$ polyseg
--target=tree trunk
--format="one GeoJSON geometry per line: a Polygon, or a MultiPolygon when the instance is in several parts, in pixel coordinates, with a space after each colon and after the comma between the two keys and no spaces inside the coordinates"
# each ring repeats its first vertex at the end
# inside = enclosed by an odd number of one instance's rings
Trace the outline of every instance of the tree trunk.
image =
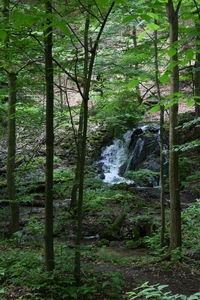
{"type": "Polygon", "coordinates": [[[195,108],[195,114],[197,118],[200,117],[200,18],[195,22],[196,30],[196,35],[197,33],[196,42],[196,59],[195,66],[194,83],[194,89],[195,103],[196,101],[195,108]]]}
{"type": "MultiPolygon", "coordinates": [[[[176,103],[170,107],[169,114],[170,121],[169,128],[169,182],[170,204],[170,250],[176,249],[176,248],[181,246],[181,209],[179,191],[178,168],[178,152],[174,151],[174,147],[178,144],[177,131],[178,108],[178,104],[176,103]]],[[[170,45],[172,49],[176,49],[176,53],[171,57],[171,63],[175,65],[172,70],[171,81],[171,93],[174,101],[176,99],[176,95],[179,91],[179,79],[178,56],[177,46],[178,36],[178,6],[175,11],[172,0],[168,0],[167,7],[168,18],[170,27],[170,45]]],[[[181,0],[178,5],[180,7],[181,0]]]]}
{"type": "MultiPolygon", "coordinates": [[[[158,51],[158,34],[156,30],[154,33],[154,43],[155,63],[155,80],[158,98],[160,105],[160,198],[161,216],[161,220],[160,241],[160,246],[163,247],[165,243],[165,214],[164,195],[164,157],[163,153],[164,147],[164,136],[163,132],[164,120],[164,105],[162,104],[162,100],[160,87],[159,76],[159,72],[158,51]]],[[[156,19],[155,18],[154,22],[157,26],[158,23],[156,19]]]]}
{"type": "Polygon", "coordinates": [[[19,206],[16,200],[15,172],[16,147],[16,97],[17,93],[16,88],[16,81],[17,77],[16,73],[12,70],[12,66],[10,62],[9,48],[10,40],[10,30],[9,26],[10,10],[10,0],[3,0],[3,7],[2,11],[4,20],[5,27],[7,30],[7,35],[4,43],[5,47],[5,60],[7,65],[8,65],[7,69],[7,73],[9,86],[9,92],[8,115],[8,142],[7,165],[7,181],[8,197],[10,208],[10,232],[13,233],[19,230],[19,206]]]}
{"type": "MultiPolygon", "coordinates": [[[[133,38],[134,48],[137,49],[137,33],[136,26],[134,26],[133,29],[133,38]]],[[[136,88],[137,101],[141,104],[142,102],[142,98],[141,96],[139,84],[137,84],[135,88],[136,88]]],[[[139,69],[139,64],[137,63],[135,63],[135,70],[138,71],[139,69]]]]}
{"type": "Polygon", "coordinates": [[[83,101],[82,102],[79,115],[78,135],[78,137],[76,145],[77,154],[76,167],[75,173],[74,180],[71,192],[71,196],[70,209],[74,210],[75,214],[77,211],[77,198],[79,187],[80,176],[80,172],[81,148],[82,139],[83,123],[83,112],[84,108],[83,101]]]}
{"type": "Polygon", "coordinates": [[[11,233],[13,233],[19,230],[19,206],[16,199],[15,173],[15,169],[16,147],[16,74],[14,73],[8,73],[9,89],[9,97],[8,120],[8,145],[7,168],[7,180],[8,196],[10,207],[10,213],[11,217],[10,224],[10,229],[11,233]]]}
{"type": "MultiPolygon", "coordinates": [[[[81,111],[79,122],[81,122],[79,125],[79,130],[83,129],[81,135],[79,139],[80,143],[80,146],[78,150],[78,156],[77,171],[79,171],[79,180],[75,180],[79,181],[78,188],[79,194],[78,192],[77,215],[77,224],[76,243],[75,262],[74,271],[74,275],[77,285],[80,285],[81,278],[81,274],[80,272],[81,268],[80,263],[80,248],[82,236],[82,231],[83,209],[83,202],[84,180],[85,161],[86,153],[87,135],[88,113],[88,106],[91,78],[88,77],[89,69],[88,71],[89,65],[89,53],[88,38],[89,26],[90,22],[89,21],[89,17],[87,17],[85,22],[84,39],[84,48],[85,52],[84,61],[84,72],[83,95],[83,100],[81,110],[83,110],[83,114],[81,111]]],[[[77,172],[76,176],[78,175],[77,172]]]]}
{"type": "Polygon", "coordinates": [[[46,267],[48,271],[52,271],[54,268],[54,258],[53,235],[53,162],[54,140],[53,115],[54,100],[53,79],[53,74],[52,51],[52,28],[51,21],[48,16],[52,15],[52,10],[51,1],[46,1],[45,5],[46,15],[47,16],[46,23],[47,28],[44,33],[45,35],[45,70],[46,92],[46,179],[45,190],[46,194],[45,205],[45,257],[46,267]]]}
{"type": "Polygon", "coordinates": [[[58,76],[58,78],[60,89],[59,91],[60,95],[60,108],[62,113],[63,113],[64,107],[64,99],[63,95],[62,82],[62,77],[60,73],[58,76]]]}
{"type": "Polygon", "coordinates": [[[105,17],[104,18],[100,28],[93,46],[89,50],[89,35],[88,37],[90,21],[89,20],[89,16],[86,17],[84,33],[84,62],[83,83],[82,106],[83,111],[82,120],[82,131],[79,152],[80,150],[79,159],[80,157],[79,164],[79,180],[78,191],[77,214],[77,221],[76,238],[75,242],[76,246],[75,257],[74,273],[74,277],[78,286],[80,285],[81,281],[81,260],[80,262],[81,254],[81,248],[80,250],[82,235],[83,209],[83,203],[84,181],[85,162],[86,154],[87,137],[88,117],[88,106],[90,89],[94,63],[97,52],[98,45],[109,15],[114,5],[114,1],[110,7],[105,17]]]}

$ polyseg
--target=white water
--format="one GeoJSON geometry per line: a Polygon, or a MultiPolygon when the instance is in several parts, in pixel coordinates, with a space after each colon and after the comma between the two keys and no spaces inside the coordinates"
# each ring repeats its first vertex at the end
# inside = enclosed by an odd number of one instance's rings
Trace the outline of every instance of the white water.
{"type": "Polygon", "coordinates": [[[140,129],[144,132],[148,129],[148,125],[139,126],[135,129],[127,131],[124,135],[122,139],[114,139],[112,144],[104,149],[101,155],[102,159],[98,162],[102,164],[102,170],[104,174],[104,182],[111,183],[111,184],[118,183],[122,183],[124,182],[130,184],[135,182],[130,180],[129,180],[119,175],[120,171],[120,167],[127,161],[125,173],[127,170],[128,172],[133,156],[135,159],[133,160],[137,162],[143,150],[144,144],[144,140],[139,137],[135,145],[134,150],[130,156],[130,151],[129,147],[131,140],[132,135],[135,130],[140,129]]]}
{"type": "Polygon", "coordinates": [[[133,131],[130,130],[125,133],[122,140],[116,139],[115,139],[111,145],[106,147],[102,153],[102,159],[99,161],[103,164],[102,169],[104,173],[105,179],[104,177],[104,182],[111,183],[119,183],[124,182],[129,183],[133,183],[133,181],[125,179],[124,177],[119,176],[119,170],[122,165],[128,158],[128,146],[130,142],[132,133],[133,131]]]}

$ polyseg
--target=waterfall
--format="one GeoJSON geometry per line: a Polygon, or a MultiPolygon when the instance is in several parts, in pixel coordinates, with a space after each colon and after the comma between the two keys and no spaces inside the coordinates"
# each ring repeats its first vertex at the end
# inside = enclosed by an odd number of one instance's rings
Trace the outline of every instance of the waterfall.
{"type": "MultiPolygon", "coordinates": [[[[123,135],[123,139],[122,140],[118,139],[114,139],[112,145],[108,146],[102,151],[100,163],[102,164],[102,170],[104,174],[104,182],[110,183],[114,183],[127,182],[125,178],[120,176],[119,173],[120,166],[125,163],[125,162],[128,158],[128,146],[130,142],[131,138],[132,131],[130,130],[123,135]]],[[[130,179],[127,183],[131,183],[130,179]]]]}
{"type": "Polygon", "coordinates": [[[130,154],[129,157],[125,171],[126,172],[130,169],[130,165],[132,160],[136,162],[139,160],[141,153],[143,149],[144,144],[144,140],[142,138],[138,138],[137,142],[136,140],[136,146],[135,144],[134,150],[131,156],[130,154]]]}
{"type": "MultiPolygon", "coordinates": [[[[149,127],[148,125],[142,126],[138,126],[132,130],[127,131],[123,136],[122,139],[114,139],[111,145],[104,148],[101,154],[101,160],[98,162],[101,167],[101,174],[103,174],[103,181],[112,184],[125,182],[129,184],[133,184],[135,182],[133,180],[129,180],[123,176],[128,170],[133,172],[141,169],[150,170],[153,172],[159,172],[160,165],[159,162],[159,129],[158,125],[152,125],[152,123],[149,127]]],[[[150,184],[154,186],[158,185],[158,175],[156,178],[152,178],[150,184]]]]}

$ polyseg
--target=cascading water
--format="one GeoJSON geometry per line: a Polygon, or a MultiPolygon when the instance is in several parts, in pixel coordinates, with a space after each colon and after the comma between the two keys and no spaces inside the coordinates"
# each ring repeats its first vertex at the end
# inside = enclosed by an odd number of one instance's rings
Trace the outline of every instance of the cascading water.
{"type": "MultiPolygon", "coordinates": [[[[118,139],[114,139],[112,145],[108,146],[102,151],[100,163],[102,164],[102,170],[104,174],[104,182],[110,183],[114,183],[127,182],[127,180],[119,175],[119,170],[121,165],[127,160],[128,156],[128,148],[127,148],[130,142],[132,131],[128,131],[123,135],[123,139],[122,140],[118,139]]],[[[130,179],[128,182],[131,183],[130,179]]]]}
{"type": "MultiPolygon", "coordinates": [[[[151,126],[146,125],[144,126],[139,126],[132,130],[127,131],[123,136],[122,139],[114,139],[112,144],[108,146],[102,151],[101,158],[99,164],[101,167],[101,171],[104,182],[111,183],[111,184],[125,182],[130,184],[135,182],[127,179],[122,175],[125,175],[128,170],[135,171],[142,169],[145,169],[158,172],[160,167],[159,162],[159,128],[157,125],[151,126]]],[[[158,185],[158,179],[153,179],[151,185],[154,186],[158,185]]]]}

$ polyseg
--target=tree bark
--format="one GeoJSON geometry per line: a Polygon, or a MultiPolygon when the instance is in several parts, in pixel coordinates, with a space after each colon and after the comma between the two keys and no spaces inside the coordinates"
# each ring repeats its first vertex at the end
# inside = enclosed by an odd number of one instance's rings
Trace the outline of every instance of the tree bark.
{"type": "MultiPolygon", "coordinates": [[[[162,248],[165,244],[165,214],[164,195],[164,157],[163,153],[164,147],[164,129],[163,131],[164,123],[164,105],[162,104],[162,100],[160,87],[159,76],[159,72],[158,51],[158,32],[154,30],[154,48],[155,58],[154,62],[155,66],[155,80],[158,98],[160,106],[160,198],[161,216],[161,220],[160,241],[160,245],[162,248]]],[[[156,19],[155,18],[154,22],[157,26],[158,23],[156,19]]]]}
{"type": "MultiPolygon", "coordinates": [[[[181,209],[179,191],[178,166],[178,152],[174,151],[174,147],[178,144],[177,128],[178,114],[178,104],[176,103],[170,107],[169,114],[169,151],[169,182],[170,204],[170,250],[176,249],[176,248],[181,246],[181,209]]],[[[176,10],[174,8],[173,0],[168,0],[167,6],[167,10],[170,29],[170,45],[172,49],[176,49],[176,53],[171,57],[171,63],[175,65],[172,69],[171,82],[171,92],[174,102],[176,99],[176,95],[179,91],[179,76],[177,43],[178,39],[178,7],[180,7],[181,2],[180,0],[176,10]]]]}
{"type": "Polygon", "coordinates": [[[97,52],[98,45],[109,15],[114,5],[114,1],[110,7],[102,23],[93,46],[90,50],[89,47],[89,27],[90,23],[89,19],[89,15],[86,17],[84,35],[84,61],[83,84],[83,90],[82,101],[83,111],[82,120],[83,124],[79,151],[80,151],[79,170],[78,200],[77,205],[77,221],[76,242],[75,240],[76,245],[75,258],[74,273],[74,277],[78,286],[80,285],[81,281],[81,248],[80,250],[82,235],[83,209],[83,203],[84,181],[85,160],[86,156],[87,135],[88,119],[88,106],[90,89],[94,63],[97,52]]]}
{"type": "Polygon", "coordinates": [[[45,37],[44,39],[45,47],[45,70],[46,92],[46,174],[45,191],[46,195],[45,204],[45,257],[46,267],[48,271],[52,271],[54,268],[54,256],[53,233],[53,164],[54,142],[54,134],[53,121],[54,117],[53,115],[54,101],[53,78],[53,71],[52,48],[52,41],[53,35],[52,30],[53,30],[50,18],[48,17],[52,15],[52,10],[51,1],[46,1],[45,5],[46,17],[46,24],[47,28],[44,33],[45,37]]]}
{"type": "Polygon", "coordinates": [[[7,180],[8,196],[10,208],[10,229],[11,233],[13,233],[19,230],[19,206],[16,199],[16,194],[15,173],[15,169],[16,147],[16,75],[13,71],[13,73],[8,73],[9,90],[8,119],[8,144],[7,167],[7,180]]]}
{"type": "Polygon", "coordinates": [[[195,22],[196,30],[196,35],[197,33],[196,40],[196,57],[195,66],[194,83],[194,89],[195,103],[196,101],[195,108],[195,112],[196,118],[200,117],[200,43],[200,18],[195,22]]]}
{"type": "Polygon", "coordinates": [[[3,0],[3,7],[2,11],[4,20],[5,27],[7,31],[7,35],[4,43],[5,47],[5,60],[7,64],[7,68],[6,72],[8,77],[9,91],[8,116],[8,142],[7,165],[7,183],[8,197],[10,208],[10,232],[13,233],[19,230],[19,206],[16,199],[15,171],[16,149],[16,109],[17,93],[16,84],[17,74],[13,70],[13,66],[11,65],[9,52],[10,36],[9,20],[10,18],[10,0],[3,0]]]}
{"type": "MultiPolygon", "coordinates": [[[[80,113],[80,118],[79,122],[81,122],[79,125],[79,130],[83,130],[79,139],[80,143],[80,146],[78,150],[78,156],[77,169],[79,172],[79,180],[75,180],[79,181],[78,188],[79,194],[78,192],[77,215],[77,225],[76,242],[75,263],[74,270],[74,274],[77,285],[80,285],[81,278],[80,253],[80,248],[82,236],[82,231],[83,209],[83,202],[84,180],[85,159],[86,155],[87,134],[88,114],[88,104],[89,98],[90,84],[91,78],[88,77],[89,59],[89,48],[88,41],[89,23],[90,25],[89,17],[87,17],[85,22],[84,39],[84,48],[85,52],[84,59],[84,72],[83,95],[83,100],[81,110],[83,109],[83,113],[80,113]]],[[[76,172],[76,177],[78,174],[76,172]]]]}
{"type": "MultiPolygon", "coordinates": [[[[139,84],[137,84],[135,88],[136,88],[136,94],[138,103],[141,104],[142,102],[142,98],[141,96],[139,84]]],[[[136,26],[134,26],[133,29],[133,38],[134,48],[137,49],[137,33],[136,26]]],[[[135,70],[138,71],[139,69],[139,65],[136,61],[135,66],[135,70]]]]}
{"type": "Polygon", "coordinates": [[[83,111],[84,107],[83,104],[83,100],[80,108],[78,128],[77,139],[76,147],[77,153],[76,167],[73,185],[72,187],[71,194],[70,210],[72,209],[76,214],[77,210],[77,198],[79,187],[80,173],[80,169],[81,151],[82,136],[83,126],[83,111]]]}

